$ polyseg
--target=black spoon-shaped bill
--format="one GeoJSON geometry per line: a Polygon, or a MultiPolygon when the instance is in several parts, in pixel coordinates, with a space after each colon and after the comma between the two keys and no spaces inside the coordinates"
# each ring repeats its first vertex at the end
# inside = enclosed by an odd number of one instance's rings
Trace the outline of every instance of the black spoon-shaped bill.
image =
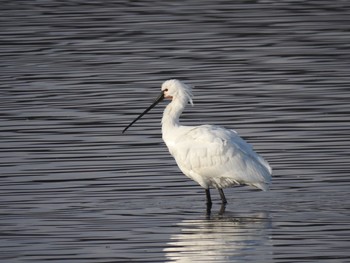
{"type": "Polygon", "coordinates": [[[127,126],[122,132],[123,133],[130,127],[138,120],[143,116],[149,111],[153,108],[160,102],[164,99],[164,92],[162,91],[161,93],[151,105],[142,113],[127,126]]]}

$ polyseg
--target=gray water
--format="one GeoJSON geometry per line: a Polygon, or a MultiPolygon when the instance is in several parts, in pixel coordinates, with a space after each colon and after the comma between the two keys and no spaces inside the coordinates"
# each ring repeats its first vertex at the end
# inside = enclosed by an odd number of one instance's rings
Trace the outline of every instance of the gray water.
{"type": "Polygon", "coordinates": [[[0,262],[312,262],[350,262],[350,132],[350,87],[350,3],[344,0],[324,1],[161,1],[2,1],[0,13],[0,120],[0,262]],[[225,189],[228,204],[225,211],[220,210],[220,197],[216,191],[211,191],[214,203],[211,215],[206,214],[204,190],[181,173],[161,140],[160,120],[165,101],[123,135],[122,129],[157,97],[162,81],[172,78],[178,78],[194,86],[194,107],[188,107],[182,118],[183,124],[216,124],[237,130],[271,165],[274,171],[270,192],[260,192],[248,187],[225,189]]]}

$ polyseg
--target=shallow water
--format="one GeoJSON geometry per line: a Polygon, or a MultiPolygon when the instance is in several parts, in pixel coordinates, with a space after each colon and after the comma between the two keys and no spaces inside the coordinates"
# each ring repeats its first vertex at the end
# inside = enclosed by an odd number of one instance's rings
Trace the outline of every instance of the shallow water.
{"type": "Polygon", "coordinates": [[[350,192],[349,165],[350,143],[349,126],[350,68],[350,4],[346,1],[220,1],[188,1],[186,5],[174,2],[112,1],[80,1],[7,1],[2,4],[0,30],[1,43],[0,108],[0,227],[0,259],[5,262],[279,262],[350,262],[350,192]],[[213,190],[214,205],[211,215],[206,215],[204,191],[180,172],[161,139],[159,122],[165,103],[155,109],[122,136],[121,130],[154,99],[163,80],[176,77],[194,85],[195,107],[187,108],[182,119],[184,124],[216,124],[237,130],[273,167],[274,174],[270,192],[259,192],[247,187],[232,188],[225,191],[229,203],[224,212],[220,207],[219,195],[213,190]]]}

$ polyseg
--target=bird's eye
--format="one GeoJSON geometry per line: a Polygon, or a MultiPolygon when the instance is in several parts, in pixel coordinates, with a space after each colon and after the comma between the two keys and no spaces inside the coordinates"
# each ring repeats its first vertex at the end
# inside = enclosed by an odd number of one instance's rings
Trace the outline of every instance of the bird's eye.
{"type": "Polygon", "coordinates": [[[169,90],[167,88],[163,90],[166,92],[169,90]]]}

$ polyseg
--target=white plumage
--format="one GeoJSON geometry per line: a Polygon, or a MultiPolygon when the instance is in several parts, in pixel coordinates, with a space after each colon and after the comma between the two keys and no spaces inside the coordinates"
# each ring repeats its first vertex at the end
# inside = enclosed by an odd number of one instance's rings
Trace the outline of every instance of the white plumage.
{"type": "Polygon", "coordinates": [[[211,206],[211,201],[209,188],[214,188],[218,189],[223,203],[227,203],[222,189],[236,185],[250,185],[265,191],[269,189],[272,171],[268,163],[254,151],[252,147],[240,137],[235,131],[212,125],[192,126],[182,126],[179,122],[179,117],[189,101],[192,105],[192,92],[189,86],[176,79],[172,79],[164,82],[161,87],[162,93],[155,102],[143,113],[128,126],[124,131],[127,129],[160,101],[164,98],[172,99],[164,111],[162,121],[162,136],[171,154],[175,159],[181,171],[190,178],[206,189],[207,201],[211,206]]]}

